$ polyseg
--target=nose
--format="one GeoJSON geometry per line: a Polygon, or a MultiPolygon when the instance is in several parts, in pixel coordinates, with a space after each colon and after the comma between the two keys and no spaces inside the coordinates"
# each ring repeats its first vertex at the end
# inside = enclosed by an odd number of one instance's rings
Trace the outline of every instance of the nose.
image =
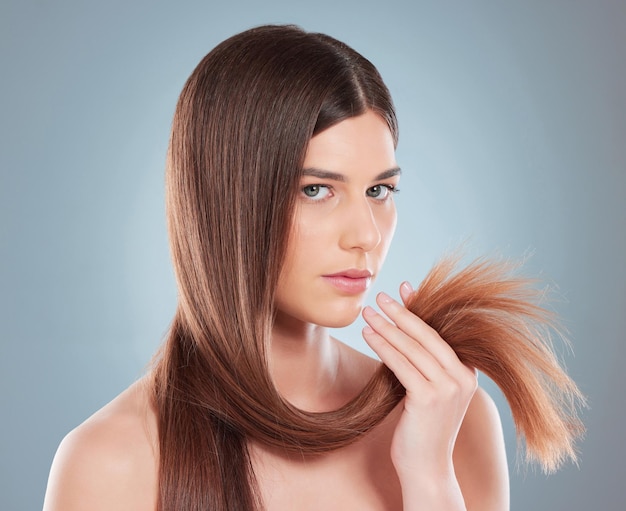
{"type": "Polygon", "coordinates": [[[371,204],[365,198],[357,203],[352,202],[345,208],[344,215],[344,220],[341,226],[341,233],[340,244],[343,249],[348,250],[360,250],[364,252],[368,252],[376,248],[380,243],[382,238],[381,231],[379,226],[371,204]]]}

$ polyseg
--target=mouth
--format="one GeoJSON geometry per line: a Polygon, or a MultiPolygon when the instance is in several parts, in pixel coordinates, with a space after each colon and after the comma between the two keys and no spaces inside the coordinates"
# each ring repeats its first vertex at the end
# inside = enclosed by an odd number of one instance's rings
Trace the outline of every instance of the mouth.
{"type": "Polygon", "coordinates": [[[369,270],[350,269],[332,274],[322,276],[323,279],[344,294],[355,295],[363,293],[368,289],[372,279],[372,274],[369,270]]]}

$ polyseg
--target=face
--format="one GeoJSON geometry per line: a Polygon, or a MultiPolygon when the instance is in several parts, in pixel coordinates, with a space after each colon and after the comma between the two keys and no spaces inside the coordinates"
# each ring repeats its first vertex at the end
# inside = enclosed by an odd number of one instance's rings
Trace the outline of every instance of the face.
{"type": "Polygon", "coordinates": [[[396,164],[393,138],[385,121],[372,111],[357,117],[346,119],[312,138],[307,148],[288,249],[276,292],[276,305],[279,316],[328,327],[341,327],[352,323],[360,312],[366,292],[381,268],[394,232],[396,223],[396,211],[393,196],[399,180],[400,171],[396,164]]]}

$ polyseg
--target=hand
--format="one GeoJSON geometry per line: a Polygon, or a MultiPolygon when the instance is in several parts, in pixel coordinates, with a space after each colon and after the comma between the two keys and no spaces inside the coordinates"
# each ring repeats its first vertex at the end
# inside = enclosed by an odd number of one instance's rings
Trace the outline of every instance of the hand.
{"type": "MultiPolygon", "coordinates": [[[[449,489],[450,482],[458,489],[452,463],[452,454],[456,438],[470,401],[477,387],[476,371],[462,364],[454,352],[437,332],[399,303],[384,293],[379,293],[376,302],[389,320],[368,306],[363,311],[363,316],[368,324],[363,330],[363,336],[368,344],[394,373],[406,390],[402,412],[394,433],[391,449],[391,456],[405,493],[405,482],[415,487],[421,481],[432,485],[434,480],[439,480],[449,489]]],[[[405,282],[399,290],[402,298],[405,302],[413,289],[405,282]]]]}

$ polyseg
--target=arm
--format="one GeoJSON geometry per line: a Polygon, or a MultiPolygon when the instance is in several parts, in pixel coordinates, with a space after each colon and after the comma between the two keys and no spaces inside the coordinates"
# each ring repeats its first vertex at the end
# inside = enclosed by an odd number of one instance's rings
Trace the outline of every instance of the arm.
{"type": "MultiPolygon", "coordinates": [[[[492,507],[474,507],[473,500],[466,500],[462,489],[470,495],[483,495],[489,490],[469,487],[475,485],[485,488],[492,483],[483,480],[481,473],[467,477],[470,470],[467,464],[459,467],[465,474],[457,478],[455,461],[469,461],[466,455],[455,446],[464,418],[477,387],[475,371],[463,365],[454,352],[431,327],[386,295],[380,294],[376,301],[389,320],[368,307],[362,312],[368,324],[363,333],[366,340],[383,361],[395,374],[406,389],[402,414],[394,433],[391,456],[401,483],[405,511],[415,510],[460,511],[478,509],[492,511],[492,507]]],[[[461,448],[468,446],[475,440],[469,433],[477,435],[481,422],[474,418],[482,416],[481,406],[485,396],[480,392],[471,413],[471,424],[463,428],[461,448]]],[[[404,300],[411,291],[410,285],[403,285],[401,292],[404,300]]],[[[483,467],[492,467],[495,462],[485,462],[483,467]]],[[[486,421],[492,424],[493,414],[486,421]]],[[[499,452],[491,448],[490,453],[499,452]]]]}

